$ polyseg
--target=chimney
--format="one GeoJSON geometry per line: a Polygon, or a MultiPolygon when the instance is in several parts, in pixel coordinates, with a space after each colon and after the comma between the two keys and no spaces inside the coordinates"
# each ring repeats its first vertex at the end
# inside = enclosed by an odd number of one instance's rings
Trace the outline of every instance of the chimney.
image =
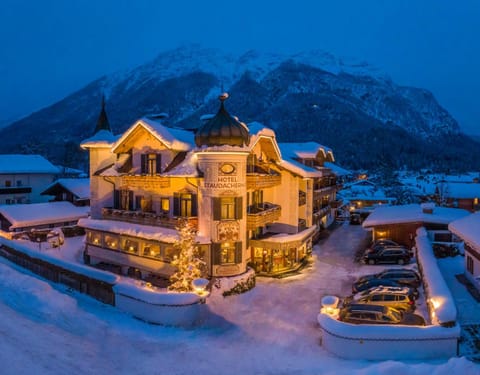
{"type": "Polygon", "coordinates": [[[422,212],[426,214],[433,214],[433,212],[435,205],[434,203],[428,202],[430,203],[425,203],[421,204],[422,212]]]}

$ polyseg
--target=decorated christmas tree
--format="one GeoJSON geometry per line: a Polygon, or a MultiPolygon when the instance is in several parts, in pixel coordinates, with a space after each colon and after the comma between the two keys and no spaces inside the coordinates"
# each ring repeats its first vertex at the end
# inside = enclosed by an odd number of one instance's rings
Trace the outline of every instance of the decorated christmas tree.
{"type": "Polygon", "coordinates": [[[179,224],[177,228],[179,239],[175,242],[174,247],[176,248],[178,255],[171,263],[177,270],[170,278],[170,283],[169,290],[180,292],[186,292],[193,291],[192,281],[196,279],[204,277],[205,271],[205,263],[201,258],[198,247],[195,244],[195,240],[196,230],[186,219],[179,224]]]}

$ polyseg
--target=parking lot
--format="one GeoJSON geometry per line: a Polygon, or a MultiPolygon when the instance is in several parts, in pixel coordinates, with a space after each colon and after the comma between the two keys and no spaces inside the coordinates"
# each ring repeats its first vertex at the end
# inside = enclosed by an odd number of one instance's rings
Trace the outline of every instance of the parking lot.
{"type": "MultiPolygon", "coordinates": [[[[371,242],[369,233],[360,226],[356,225],[349,225],[348,222],[343,222],[333,229],[328,237],[320,241],[316,247],[314,252],[317,256],[317,267],[324,280],[332,280],[332,282],[321,286],[321,290],[322,296],[329,295],[334,295],[343,298],[352,294],[352,283],[361,276],[380,272],[387,268],[406,268],[418,271],[415,257],[408,265],[401,266],[388,264],[376,265],[367,265],[360,262],[360,258],[364,251],[371,242]]],[[[415,313],[423,316],[428,324],[429,318],[424,296],[423,287],[418,288],[420,295],[416,303],[416,308],[415,313]]]]}

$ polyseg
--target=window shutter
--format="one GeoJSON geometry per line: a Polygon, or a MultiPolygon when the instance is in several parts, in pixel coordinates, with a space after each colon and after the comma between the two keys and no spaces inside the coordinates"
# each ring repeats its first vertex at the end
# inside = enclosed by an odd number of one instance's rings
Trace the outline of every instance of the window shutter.
{"type": "Polygon", "coordinates": [[[216,197],[212,198],[213,210],[213,220],[221,220],[221,198],[214,198],[216,197]]]}
{"type": "Polygon", "coordinates": [[[191,197],[191,216],[196,217],[198,212],[198,201],[197,196],[196,194],[192,194],[191,197]]]}
{"type": "Polygon", "coordinates": [[[146,174],[148,169],[147,162],[147,155],[145,154],[141,154],[141,174],[146,174]]]}
{"type": "Polygon", "coordinates": [[[160,154],[156,154],[156,172],[157,174],[161,174],[162,170],[161,164],[162,162],[162,155],[160,154]]]}
{"type": "Polygon", "coordinates": [[[120,191],[115,189],[114,191],[114,195],[113,200],[114,198],[113,207],[113,208],[118,209],[120,208],[120,191]]]}
{"type": "Polygon", "coordinates": [[[128,208],[131,212],[133,209],[133,195],[134,197],[133,191],[130,191],[128,192],[129,196],[128,208]]]}
{"type": "Polygon", "coordinates": [[[236,197],[235,200],[235,219],[240,220],[243,218],[243,197],[236,197]]]}
{"type": "Polygon", "coordinates": [[[215,265],[220,265],[221,263],[221,248],[219,243],[212,243],[211,246],[212,258],[214,266],[215,265]]]}
{"type": "Polygon", "coordinates": [[[241,263],[242,261],[242,242],[236,242],[235,245],[235,263],[241,263]]]}
{"type": "Polygon", "coordinates": [[[173,200],[173,215],[177,217],[181,216],[180,215],[180,198],[178,194],[175,194],[173,200]]]}

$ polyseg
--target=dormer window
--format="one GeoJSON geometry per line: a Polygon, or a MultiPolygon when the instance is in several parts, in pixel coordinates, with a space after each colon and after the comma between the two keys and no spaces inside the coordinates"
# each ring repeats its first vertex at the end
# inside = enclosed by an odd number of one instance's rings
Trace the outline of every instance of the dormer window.
{"type": "Polygon", "coordinates": [[[153,175],[162,173],[161,172],[161,154],[150,153],[148,154],[142,154],[141,157],[141,173],[144,174],[153,175]]]}

